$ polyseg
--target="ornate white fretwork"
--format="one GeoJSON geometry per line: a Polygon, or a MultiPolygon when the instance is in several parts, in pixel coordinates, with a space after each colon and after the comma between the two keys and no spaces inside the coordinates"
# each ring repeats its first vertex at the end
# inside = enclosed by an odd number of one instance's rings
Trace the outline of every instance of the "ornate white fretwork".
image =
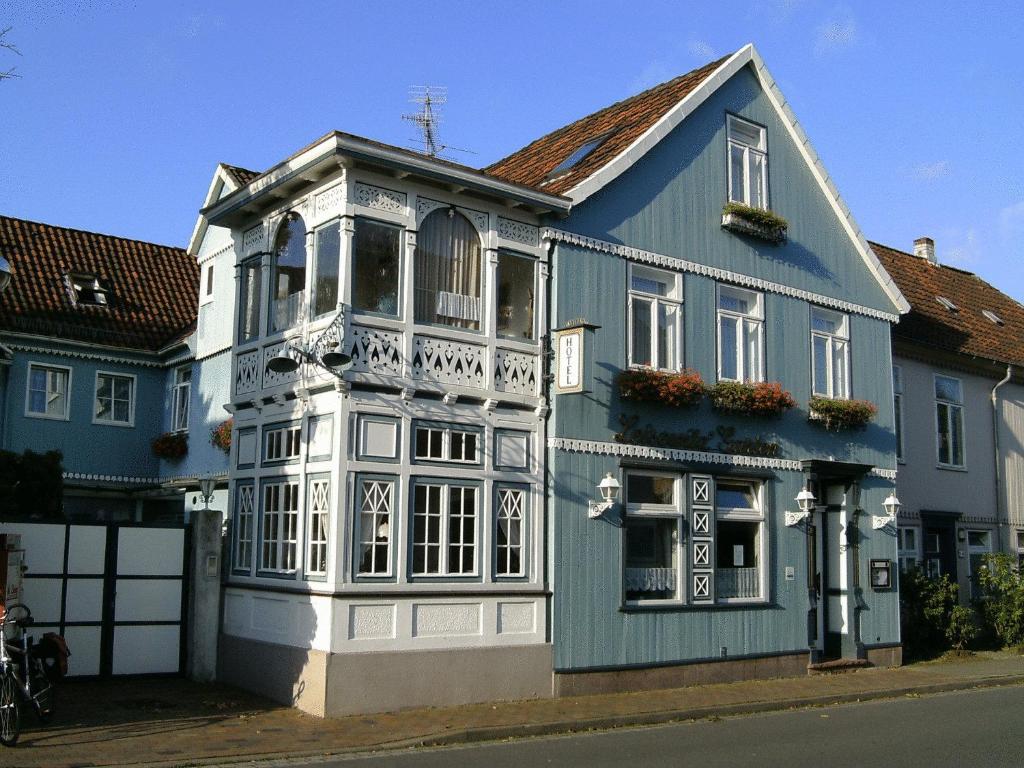
{"type": "Polygon", "coordinates": [[[537,356],[519,353],[498,348],[495,352],[494,386],[496,390],[518,394],[537,395],[537,356]]]}
{"type": "Polygon", "coordinates": [[[347,340],[347,352],[352,358],[352,371],[393,376],[400,376],[402,372],[402,357],[401,352],[402,338],[400,333],[393,332],[351,324],[347,340]]]}
{"type": "Polygon", "coordinates": [[[412,378],[441,383],[483,389],[486,385],[485,349],[480,346],[468,343],[422,336],[416,336],[413,343],[412,378]]]}
{"type": "Polygon", "coordinates": [[[899,322],[899,316],[857,304],[742,274],[674,257],[550,228],[546,228],[540,233],[543,238],[613,254],[630,260],[659,266],[673,270],[698,274],[717,280],[800,299],[816,304],[895,323],[899,322]]]}
{"type": "Polygon", "coordinates": [[[538,244],[539,232],[539,228],[535,226],[502,217],[498,217],[498,235],[503,238],[530,246],[535,246],[538,244]]]}
{"type": "Polygon", "coordinates": [[[261,357],[259,349],[238,355],[236,359],[235,394],[240,395],[258,391],[260,384],[259,365],[261,357]]]}
{"type": "Polygon", "coordinates": [[[64,472],[62,475],[64,480],[77,480],[90,481],[145,485],[155,485],[160,483],[164,480],[160,478],[139,477],[88,473],[64,472]]]}
{"type": "Polygon", "coordinates": [[[710,504],[710,481],[705,478],[695,478],[692,483],[693,502],[696,503],[710,504]]]}
{"type": "Polygon", "coordinates": [[[893,469],[877,468],[873,468],[869,473],[870,475],[886,479],[895,481],[897,476],[897,470],[893,469]]]}
{"type": "Polygon", "coordinates": [[[706,599],[710,598],[710,574],[701,573],[703,574],[694,574],[693,589],[693,597],[696,599],[706,599]]]}
{"type": "Polygon", "coordinates": [[[622,444],[610,442],[593,441],[554,437],[548,439],[548,447],[573,452],[669,460],[684,462],[698,462],[718,464],[740,467],[749,467],[797,471],[801,471],[801,461],[740,455],[622,444]]]}
{"type": "Polygon", "coordinates": [[[710,512],[704,511],[702,512],[695,512],[693,515],[693,527],[694,533],[710,534],[710,512]]]}
{"type": "Polygon", "coordinates": [[[785,525],[788,527],[792,527],[798,525],[809,517],[810,512],[798,511],[795,512],[791,511],[785,511],[785,525]]]}
{"type": "Polygon", "coordinates": [[[359,205],[392,213],[401,214],[405,212],[407,198],[405,193],[394,191],[363,183],[355,183],[354,202],[359,205]]]}
{"type": "MultiPolygon", "coordinates": [[[[267,364],[271,358],[275,357],[287,344],[285,341],[265,347],[263,350],[263,359],[262,363],[263,377],[263,384],[264,388],[271,387],[296,381],[299,376],[299,369],[286,373],[277,373],[267,368],[267,364]]],[[[289,344],[289,355],[301,364],[302,361],[296,352],[292,352],[289,344]]]]}
{"type": "Polygon", "coordinates": [[[344,184],[338,184],[316,195],[315,202],[315,211],[318,216],[323,216],[327,214],[332,213],[340,209],[342,205],[344,193],[344,184]]]}
{"type": "Polygon", "coordinates": [[[694,544],[694,566],[710,566],[710,543],[706,542],[700,542],[694,544]]]}
{"type": "Polygon", "coordinates": [[[445,203],[427,198],[419,197],[417,199],[416,212],[417,228],[430,213],[439,208],[447,206],[445,203]]]}
{"type": "Polygon", "coordinates": [[[264,250],[265,234],[265,229],[262,223],[244,232],[243,237],[243,255],[247,256],[259,251],[264,250]]]}
{"type": "MultiPolygon", "coordinates": [[[[421,197],[417,199],[416,213],[417,211],[417,227],[419,227],[423,220],[431,213],[439,208],[450,207],[450,204],[426,198],[421,197]]],[[[489,230],[488,216],[486,213],[458,206],[455,206],[455,209],[470,220],[477,229],[480,234],[484,234],[489,230]]]]}

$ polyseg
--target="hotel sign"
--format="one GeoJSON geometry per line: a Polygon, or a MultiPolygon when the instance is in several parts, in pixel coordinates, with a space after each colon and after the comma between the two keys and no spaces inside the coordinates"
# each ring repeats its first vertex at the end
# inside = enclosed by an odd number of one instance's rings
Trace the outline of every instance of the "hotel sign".
{"type": "Polygon", "coordinates": [[[589,358],[593,350],[595,325],[580,319],[554,331],[555,371],[554,394],[584,393],[592,391],[591,362],[589,358]]]}

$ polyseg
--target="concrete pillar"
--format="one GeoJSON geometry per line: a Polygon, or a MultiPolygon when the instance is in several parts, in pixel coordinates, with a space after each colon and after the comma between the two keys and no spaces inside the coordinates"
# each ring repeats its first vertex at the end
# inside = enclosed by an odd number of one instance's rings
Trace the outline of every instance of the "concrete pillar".
{"type": "Polygon", "coordinates": [[[211,682],[216,678],[218,637],[221,599],[221,565],[222,543],[221,512],[214,510],[194,510],[192,516],[192,541],[190,563],[190,580],[188,602],[188,625],[187,674],[190,679],[197,682],[211,682]]]}

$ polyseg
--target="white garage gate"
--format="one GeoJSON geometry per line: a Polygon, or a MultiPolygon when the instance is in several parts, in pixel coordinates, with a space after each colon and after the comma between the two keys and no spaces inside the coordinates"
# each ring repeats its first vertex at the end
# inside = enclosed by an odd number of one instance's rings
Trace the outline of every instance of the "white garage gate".
{"type": "Polygon", "coordinates": [[[25,554],[24,602],[30,607],[36,622],[35,636],[52,630],[65,636],[72,653],[69,663],[69,676],[108,676],[142,674],[178,674],[185,669],[185,621],[189,535],[185,527],[157,527],[126,524],[80,524],[0,523],[0,533],[20,534],[25,554]]]}

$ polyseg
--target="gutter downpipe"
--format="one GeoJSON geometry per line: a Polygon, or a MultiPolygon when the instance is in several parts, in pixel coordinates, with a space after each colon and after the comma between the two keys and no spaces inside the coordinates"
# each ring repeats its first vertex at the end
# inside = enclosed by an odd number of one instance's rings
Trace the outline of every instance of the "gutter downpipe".
{"type": "Polygon", "coordinates": [[[1006,540],[1008,521],[1003,519],[1001,481],[1002,474],[1000,470],[1000,451],[999,424],[1000,420],[998,402],[998,390],[1010,381],[1014,367],[1007,363],[1006,374],[993,388],[991,392],[991,398],[993,421],[994,467],[996,502],[996,515],[998,546],[998,551],[1003,551],[1008,544],[1006,540]]]}

